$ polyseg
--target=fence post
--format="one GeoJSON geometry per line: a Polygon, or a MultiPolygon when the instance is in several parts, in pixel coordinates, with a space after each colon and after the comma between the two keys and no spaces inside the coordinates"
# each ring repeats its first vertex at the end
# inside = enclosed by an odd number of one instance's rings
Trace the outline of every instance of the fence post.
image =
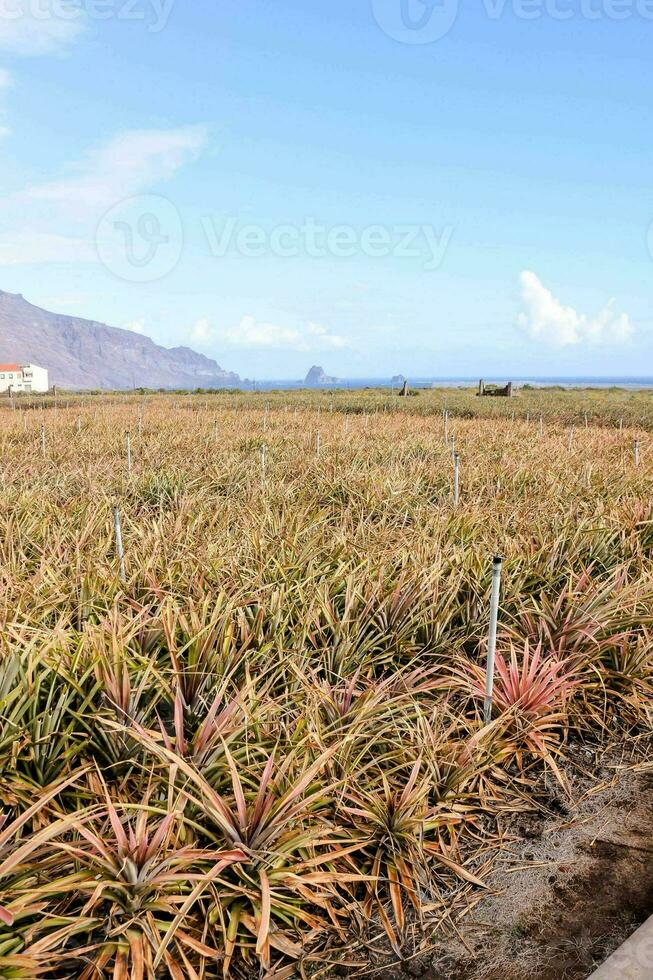
{"type": "Polygon", "coordinates": [[[493,560],[492,590],[491,596],[486,675],[486,682],[484,708],[484,718],[485,724],[490,724],[492,716],[493,696],[495,665],[496,643],[501,582],[502,558],[496,555],[493,560]]]}
{"type": "Polygon", "coordinates": [[[444,422],[444,440],[445,446],[448,446],[448,424],[449,414],[447,409],[445,409],[443,414],[444,422]]]}
{"type": "Polygon", "coordinates": [[[316,456],[320,457],[321,443],[321,436],[319,431],[318,430],[316,437],[316,456]]]}
{"type": "Polygon", "coordinates": [[[41,427],[41,444],[42,454],[45,459],[46,453],[46,437],[45,426],[42,422],[41,427]]]}
{"type": "Polygon", "coordinates": [[[634,461],[636,466],[639,466],[640,460],[640,444],[639,439],[634,439],[634,461]]]}
{"type": "Polygon", "coordinates": [[[114,513],[114,527],[115,533],[116,551],[119,563],[119,574],[121,582],[126,582],[126,576],[124,556],[119,508],[115,506],[114,513]]]}
{"type": "Polygon", "coordinates": [[[454,507],[457,507],[459,503],[460,489],[460,455],[457,451],[454,455],[454,507]]]}

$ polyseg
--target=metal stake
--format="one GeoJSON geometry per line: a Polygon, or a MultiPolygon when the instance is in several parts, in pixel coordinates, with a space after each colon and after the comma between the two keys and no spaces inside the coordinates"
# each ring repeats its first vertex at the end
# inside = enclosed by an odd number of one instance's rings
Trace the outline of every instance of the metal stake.
{"type": "Polygon", "coordinates": [[[484,709],[484,718],[485,724],[490,724],[492,716],[493,696],[495,665],[496,643],[501,582],[502,557],[495,556],[493,560],[493,569],[490,611],[490,624],[489,628],[484,709]]]}
{"type": "Polygon", "coordinates": [[[116,547],[116,551],[119,563],[119,570],[120,580],[124,583],[126,580],[126,575],[121,528],[119,509],[117,506],[114,510],[114,524],[116,547]]]}

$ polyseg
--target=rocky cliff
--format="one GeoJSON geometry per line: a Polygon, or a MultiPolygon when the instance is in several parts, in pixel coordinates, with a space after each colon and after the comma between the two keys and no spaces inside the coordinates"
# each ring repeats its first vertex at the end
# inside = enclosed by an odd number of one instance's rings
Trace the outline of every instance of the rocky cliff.
{"type": "Polygon", "coordinates": [[[163,348],[149,338],[128,330],[112,327],[102,323],[50,312],[30,304],[21,296],[0,291],[0,361],[31,362],[48,369],[51,384],[69,388],[92,389],[129,389],[134,387],[171,388],[221,387],[239,384],[239,375],[224,370],[213,360],[195,352],[187,347],[163,348]]]}
{"type": "Polygon", "coordinates": [[[305,384],[308,386],[316,386],[337,383],[338,379],[337,378],[326,375],[323,368],[319,366],[312,366],[305,378],[305,384]]]}

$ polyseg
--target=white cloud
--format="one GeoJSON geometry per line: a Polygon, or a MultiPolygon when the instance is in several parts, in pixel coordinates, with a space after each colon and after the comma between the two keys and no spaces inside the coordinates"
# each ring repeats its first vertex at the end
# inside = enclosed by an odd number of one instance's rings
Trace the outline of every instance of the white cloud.
{"type": "MultiPolygon", "coordinates": [[[[19,56],[36,56],[64,52],[85,30],[85,12],[82,4],[62,4],[60,0],[0,0],[0,51],[19,56]]],[[[10,87],[13,82],[8,72],[0,67],[0,93],[10,87]]],[[[7,137],[13,131],[0,120],[0,139],[7,137]]],[[[5,106],[0,104],[0,116],[5,114],[5,106]]]]}
{"type": "Polygon", "coordinates": [[[141,319],[142,320],[136,320],[125,324],[124,329],[138,334],[144,336],[148,336],[145,324],[145,321],[141,319]]]}
{"type": "Polygon", "coordinates": [[[207,346],[213,341],[214,335],[207,318],[202,318],[195,323],[191,329],[190,340],[199,346],[207,346]]]}
{"type": "Polygon", "coordinates": [[[83,239],[44,232],[29,232],[7,233],[0,235],[0,266],[8,266],[49,263],[54,262],[97,262],[97,254],[92,243],[83,239]]]}
{"type": "Polygon", "coordinates": [[[612,298],[595,316],[580,313],[573,307],[563,305],[532,271],[523,271],[520,276],[523,305],[526,309],[518,316],[518,324],[534,339],[556,346],[565,346],[581,344],[619,344],[627,340],[633,332],[633,326],[627,314],[616,314],[612,298]]]}
{"type": "Polygon", "coordinates": [[[0,49],[14,54],[30,56],[57,53],[67,50],[70,46],[85,30],[83,9],[81,5],[75,8],[69,5],[67,14],[62,5],[54,0],[39,0],[38,5],[32,0],[0,0],[0,49]]]}
{"type": "Polygon", "coordinates": [[[285,326],[256,320],[253,316],[248,315],[243,317],[239,325],[231,329],[219,331],[213,329],[206,318],[199,319],[192,328],[190,334],[191,342],[203,347],[221,344],[242,348],[254,348],[285,349],[304,352],[312,351],[319,352],[346,348],[351,345],[346,338],[333,333],[326,327],[312,322],[300,327],[285,326]]]}
{"type": "Polygon", "coordinates": [[[206,128],[199,124],[167,130],[137,130],[120,133],[104,145],[91,151],[86,158],[71,167],[72,177],[26,189],[23,196],[34,201],[43,201],[63,205],[68,208],[97,210],[107,208],[124,199],[140,194],[154,185],[172,178],[179,168],[195,159],[206,145],[208,136],[206,128]]]}
{"type": "Polygon", "coordinates": [[[327,328],[321,325],[309,321],[306,330],[307,339],[310,347],[310,341],[322,349],[341,349],[350,346],[349,342],[343,337],[339,335],[331,334],[327,328]]]}
{"type": "Polygon", "coordinates": [[[207,139],[206,129],[200,125],[168,130],[139,130],[118,134],[105,145],[89,153],[83,161],[70,168],[75,173],[66,179],[29,188],[2,201],[5,225],[17,230],[0,233],[0,265],[43,264],[53,262],[97,262],[96,235],[99,221],[109,208],[132,197],[138,206],[139,196],[159,181],[170,179],[181,166],[197,157],[207,139]]]}

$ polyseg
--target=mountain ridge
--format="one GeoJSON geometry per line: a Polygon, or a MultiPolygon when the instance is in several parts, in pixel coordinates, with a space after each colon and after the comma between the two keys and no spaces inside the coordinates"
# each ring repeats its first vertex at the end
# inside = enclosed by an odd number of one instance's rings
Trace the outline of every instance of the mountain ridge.
{"type": "Polygon", "coordinates": [[[48,369],[51,384],[66,388],[87,389],[175,388],[226,387],[239,384],[238,374],[224,370],[216,361],[185,346],[166,348],[155,343],[151,338],[124,328],[114,327],[102,322],[48,311],[27,301],[22,294],[13,294],[0,290],[0,361],[32,362],[48,369]]]}

